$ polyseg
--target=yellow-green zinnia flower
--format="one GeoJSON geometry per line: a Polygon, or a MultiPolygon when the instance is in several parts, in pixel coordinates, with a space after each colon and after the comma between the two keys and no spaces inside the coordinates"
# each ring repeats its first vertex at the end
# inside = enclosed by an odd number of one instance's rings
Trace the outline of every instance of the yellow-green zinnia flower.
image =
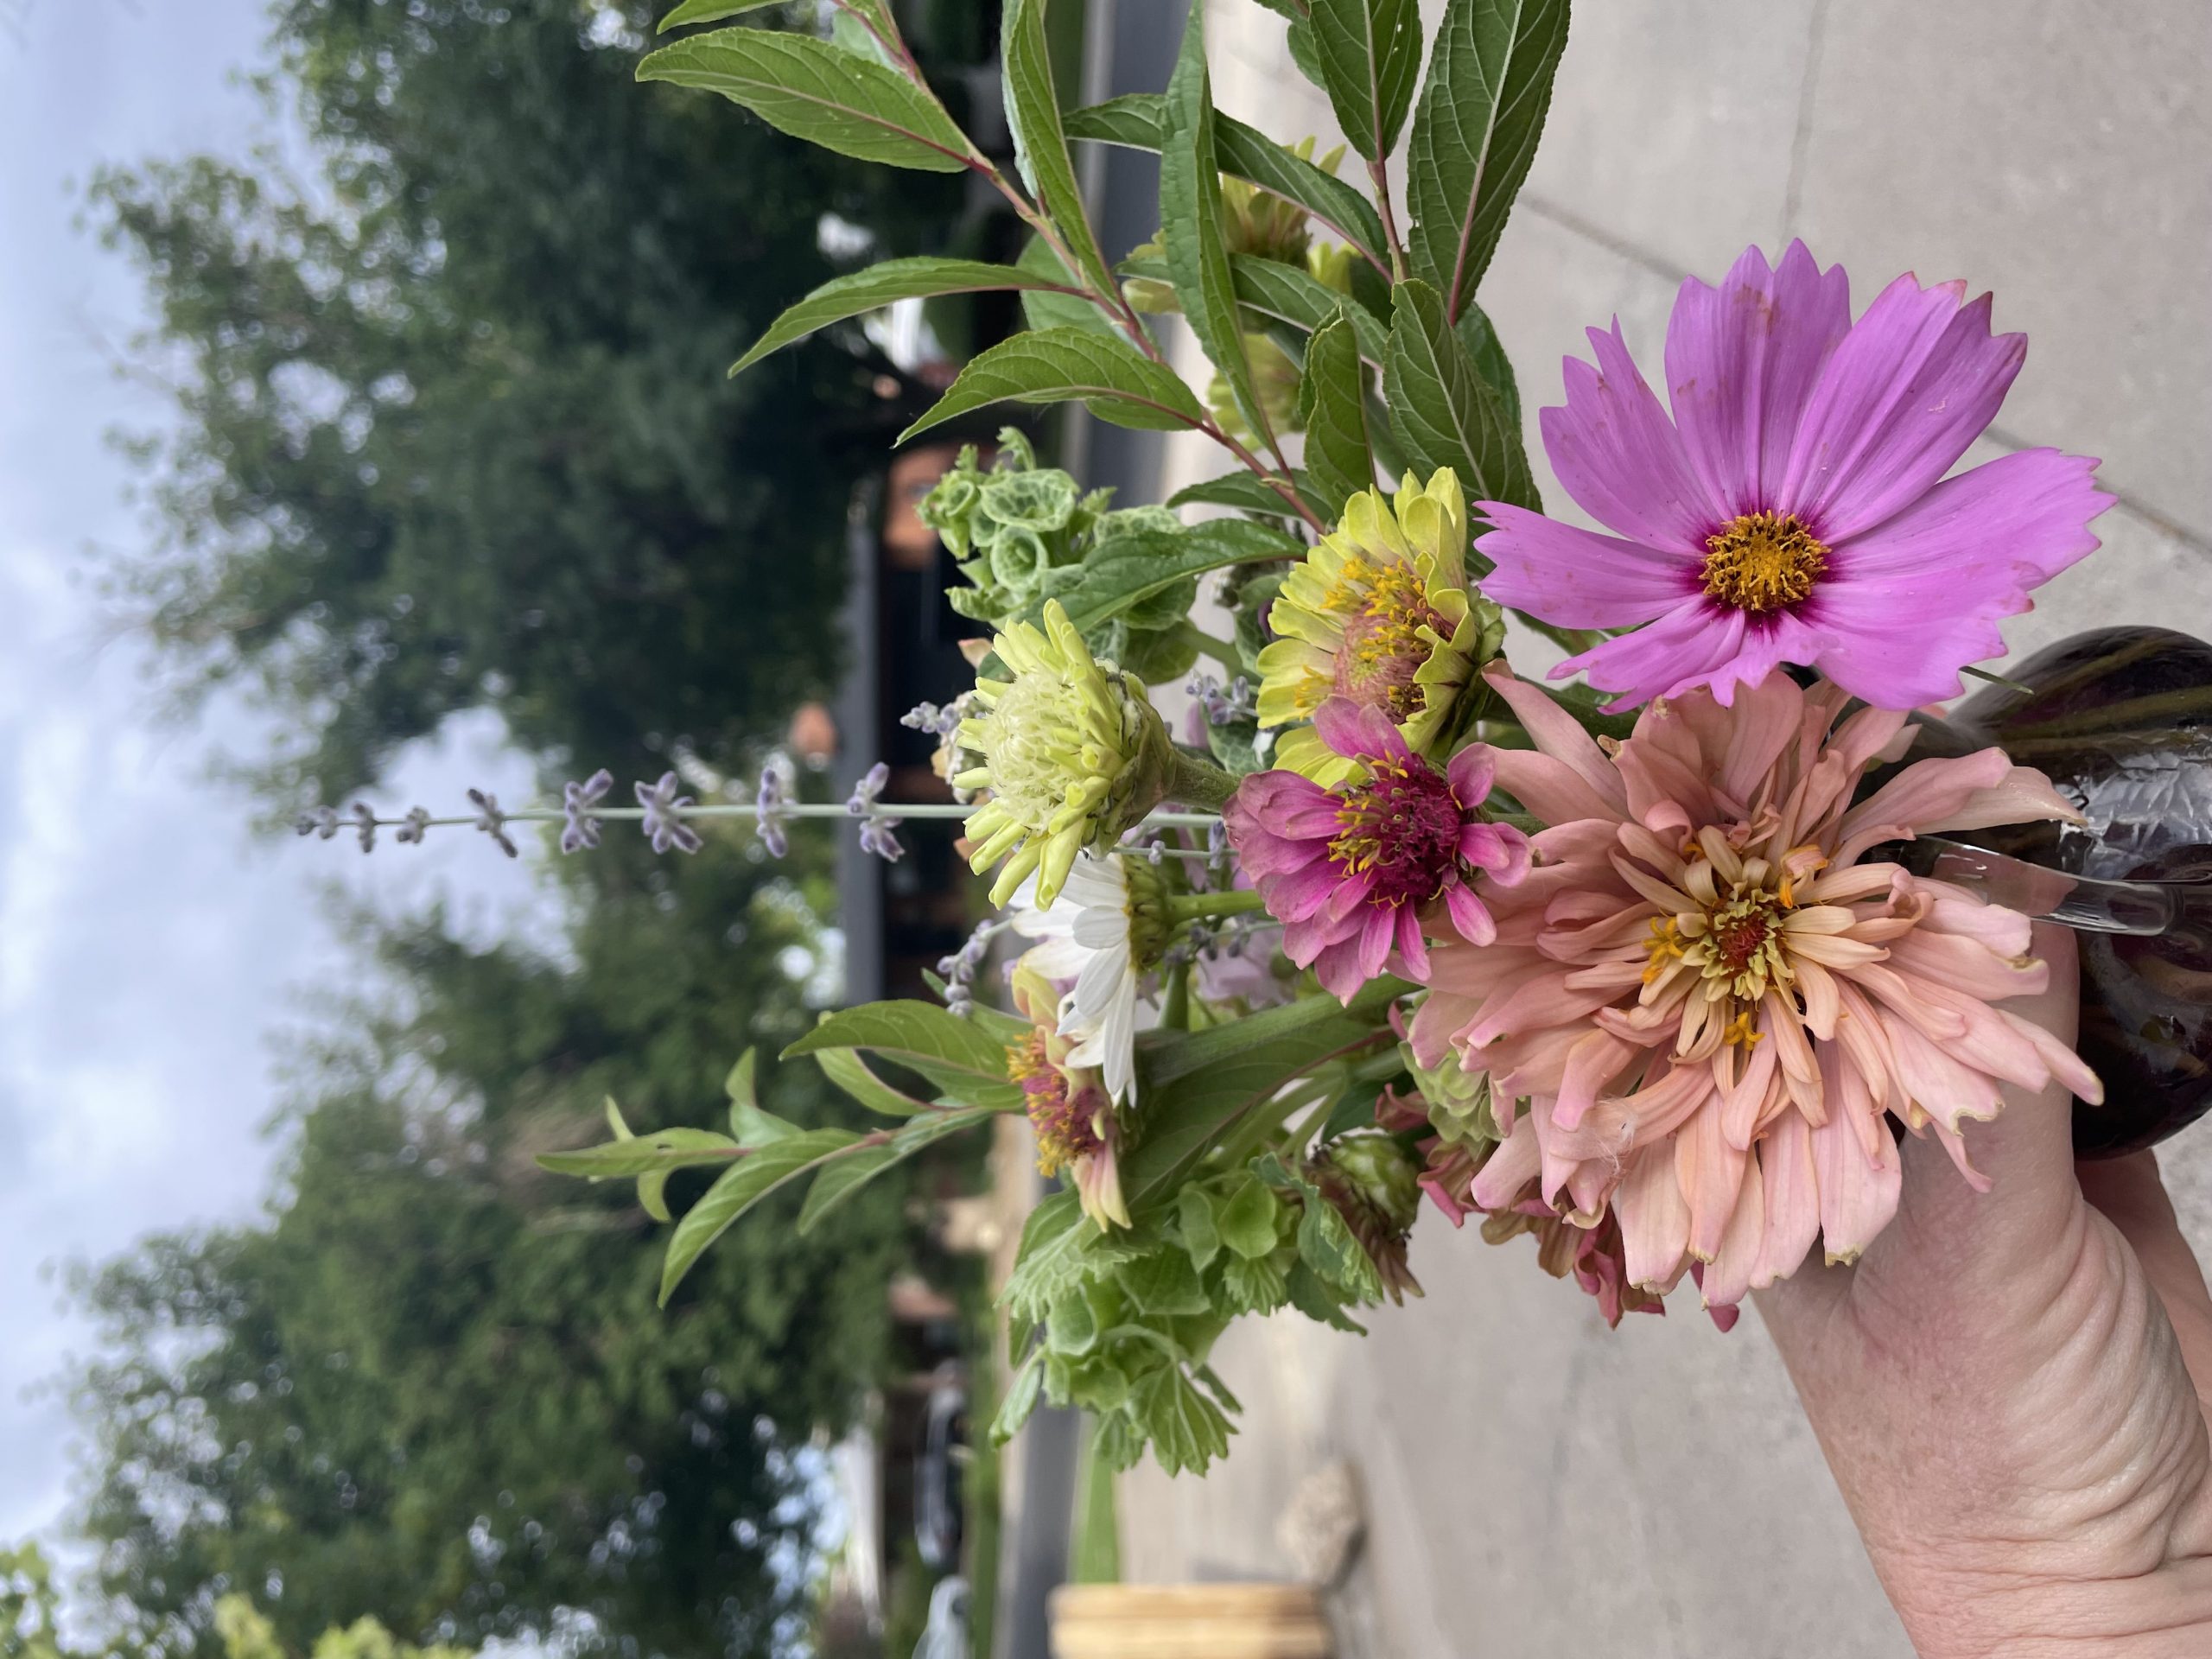
{"type": "Polygon", "coordinates": [[[1109,848],[1163,799],[1176,766],[1173,745],[1141,681],[1094,658],[1058,600],[1044,606],[1043,627],[1017,620],[993,639],[994,650],[1014,679],[978,678],[975,695],[983,708],[958,728],[959,742],[982,760],[952,780],[960,788],[989,791],[989,796],[966,821],[973,867],[978,873],[1005,859],[990,893],[993,903],[1003,905],[1032,870],[1037,873],[1037,903],[1051,906],[1083,847],[1109,848]]]}
{"type": "MultiPolygon", "coordinates": [[[[1467,593],[1465,571],[1466,512],[1461,486],[1450,468],[1439,468],[1423,486],[1408,472],[1393,502],[1376,491],[1358,492],[1346,502],[1338,524],[1288,576],[1267,619],[1277,638],[1259,654],[1258,723],[1268,728],[1305,721],[1331,696],[1385,709],[1410,748],[1422,753],[1446,734],[1446,719],[1480,660],[1495,651],[1503,630],[1497,608],[1467,593]]],[[[1276,746],[1274,764],[1330,785],[1342,779],[1351,766],[1305,727],[1285,734],[1276,746]]]]}

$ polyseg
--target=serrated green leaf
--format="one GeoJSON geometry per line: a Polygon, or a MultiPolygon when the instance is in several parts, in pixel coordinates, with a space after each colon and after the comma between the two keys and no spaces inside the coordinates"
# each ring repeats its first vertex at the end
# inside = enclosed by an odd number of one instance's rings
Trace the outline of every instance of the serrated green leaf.
{"type": "Polygon", "coordinates": [[[1297,1236],[1300,1260],[1329,1285],[1355,1304],[1379,1300],[1383,1292],[1379,1271],[1340,1213],[1317,1186],[1294,1170],[1287,1169],[1271,1152],[1254,1162],[1253,1172],[1260,1179],[1284,1190],[1298,1192],[1303,1198],[1297,1236]]]}
{"type": "MultiPolygon", "coordinates": [[[[1232,255],[1231,268],[1238,300],[1253,321],[1292,341],[1327,324],[1341,309],[1349,313],[1362,355],[1378,367],[1384,362],[1389,342],[1386,325],[1363,307],[1347,303],[1345,296],[1297,267],[1250,254],[1232,255]]],[[[1126,276],[1163,281],[1173,280],[1166,261],[1147,258],[1125,260],[1121,268],[1126,276]]]]}
{"type": "MultiPolygon", "coordinates": [[[[1499,399],[1476,369],[1464,345],[1446,318],[1442,298],[1429,284],[1414,279],[1398,285],[1385,378],[1385,399],[1408,462],[1423,477],[1439,467],[1450,467],[1458,475],[1470,503],[1490,499],[1535,510],[1539,503],[1517,425],[1508,421],[1499,399]]],[[[1471,550],[1468,562],[1478,575],[1487,573],[1489,563],[1471,550]]]]}
{"type": "Polygon", "coordinates": [[[1465,308],[1454,327],[1479,374],[1497,395],[1509,425],[1517,431],[1522,424],[1522,410],[1516,373],[1489,317],[1480,306],[1471,302],[1465,308]]]}
{"type": "Polygon", "coordinates": [[[1231,1427],[1217,1404],[1193,1384],[1180,1365],[1171,1364],[1139,1380],[1134,1387],[1129,1408],[1141,1432],[1148,1438],[1156,1462],[1170,1475],[1186,1470],[1202,1474],[1213,1459],[1227,1455],[1231,1427]]]}
{"type": "Polygon", "coordinates": [[[677,27],[713,22],[772,5],[785,3],[787,0],[685,0],[664,16],[658,24],[658,32],[664,33],[677,27]]]}
{"type": "Polygon", "coordinates": [[[1271,1255],[1279,1245],[1278,1224],[1280,1203],[1268,1185],[1249,1175],[1240,1182],[1224,1205],[1219,1218],[1221,1240],[1236,1257],[1253,1262],[1271,1255]]]}
{"type": "Polygon", "coordinates": [[[1086,1298],[1078,1291],[1058,1298],[1048,1313],[1046,1323],[1047,1344],[1053,1351],[1073,1357],[1089,1354],[1098,1342],[1098,1331],[1093,1312],[1086,1298]]]}
{"type": "Polygon", "coordinates": [[[1093,1414],[1120,1411],[1128,1402],[1132,1385],[1126,1371],[1101,1356],[1092,1356],[1074,1367],[1071,1379],[1071,1392],[1075,1402],[1093,1414]]]}
{"type": "Polygon", "coordinates": [[[887,1145],[852,1151],[823,1165],[810,1187],[797,1223],[797,1233],[804,1236],[867,1182],[898,1160],[899,1154],[887,1145]]]}
{"type": "Polygon", "coordinates": [[[921,170],[957,173],[967,167],[971,147],[934,98],[897,73],[810,35],[741,27],[681,40],[646,55],[635,71],[640,81],[662,81],[720,92],[788,134],[858,159],[921,170]]]}
{"type": "MultiPolygon", "coordinates": [[[[1388,271],[1387,242],[1377,211],[1358,191],[1246,124],[1216,111],[1214,137],[1220,169],[1306,209],[1319,226],[1382,270],[1388,271]]],[[[1069,137],[1156,151],[1160,150],[1166,129],[1165,94],[1129,94],[1071,112],[1066,120],[1069,137]]]]}
{"type": "Polygon", "coordinates": [[[1346,1009],[1327,998],[1307,999],[1196,1033],[1147,1033],[1138,1046],[1139,1096],[1145,1103],[1146,1135],[1142,1143],[1120,1160],[1124,1192],[1133,1216],[1166,1201],[1199,1158],[1287,1082],[1332,1056],[1355,1049],[1387,1031],[1381,1018],[1389,1001],[1413,988],[1404,982],[1385,976],[1370,982],[1346,1009]]]}
{"type": "Polygon", "coordinates": [[[1342,1301],[1305,1262],[1300,1262],[1293,1266],[1285,1279],[1285,1291],[1289,1303],[1309,1319],[1338,1330],[1362,1335],[1366,1334],[1366,1328],[1344,1313],[1342,1301]]]}
{"type": "Polygon", "coordinates": [[[728,371],[734,377],[764,357],[830,324],[864,314],[905,299],[1007,289],[1030,289],[1060,286],[1058,279],[1018,268],[965,259],[914,257],[887,260],[830,281],[785,311],[728,371]]]}
{"type": "Polygon", "coordinates": [[[1568,33],[1568,0],[1447,0],[1414,122],[1408,152],[1408,250],[1415,270],[1443,295],[1446,318],[1456,321],[1472,300],[1534,156],[1550,100],[1553,80],[1568,33]]]}
{"type": "Polygon", "coordinates": [[[1222,1279],[1224,1293],[1239,1312],[1265,1314],[1283,1305],[1287,1297],[1285,1272],[1272,1255],[1248,1259],[1232,1255],[1224,1262],[1222,1279]]]}
{"type": "Polygon", "coordinates": [[[1072,257],[1078,275],[1085,283],[1105,294],[1116,291],[1113,278],[1096,243],[1067,148],[1060,104],[1054,85],[1046,27],[1046,0],[1010,0],[1003,13],[1001,36],[1002,79],[1006,111],[1020,174],[1072,257]]]}
{"type": "Polygon", "coordinates": [[[1310,22],[1314,59],[1343,133],[1355,151],[1371,162],[1384,160],[1395,146],[1411,105],[1421,67],[1422,33],[1415,0],[1312,0],[1310,22]]]}
{"type": "Polygon", "coordinates": [[[1314,490],[1322,497],[1324,520],[1336,522],[1351,495],[1374,487],[1373,454],[1367,421],[1367,375],[1349,313],[1340,310],[1336,319],[1315,333],[1309,340],[1303,384],[1310,391],[1305,454],[1314,490]]]}
{"type": "Polygon", "coordinates": [[[1006,1049],[988,1033],[935,1004],[903,1000],[864,1005],[833,1013],[783,1052],[785,1058],[841,1049],[865,1049],[878,1052],[925,1076],[964,1103],[981,1107],[1018,1100],[1019,1090],[1007,1080],[1006,1049]]]}
{"type": "Polygon", "coordinates": [[[1193,3],[1188,10],[1181,48],[1169,83],[1165,107],[1160,205],[1167,263],[1181,308],[1199,343],[1218,372],[1247,427],[1273,447],[1273,424],[1254,387],[1227,245],[1215,140],[1215,122],[1205,45],[1205,5],[1193,3]]]}
{"type": "Polygon", "coordinates": [[[930,1103],[918,1100],[881,1080],[854,1049],[821,1049],[812,1056],[824,1074],[846,1094],[868,1110],[889,1116],[906,1118],[930,1109],[930,1103]]]}
{"type": "Polygon", "coordinates": [[[1117,1275],[1117,1281],[1145,1313],[1159,1318],[1205,1313],[1211,1306],[1188,1254],[1180,1249],[1170,1249],[1152,1254],[1124,1267],[1117,1275]]]}
{"type": "Polygon", "coordinates": [[[1014,1375],[989,1431],[994,1444],[1003,1445],[1012,1439],[1033,1413],[1040,1395],[1043,1376],[1040,1353],[1033,1353],[1014,1375]]]}
{"type": "Polygon", "coordinates": [[[965,366],[940,401],[899,435],[899,442],[976,409],[1006,400],[1042,404],[1080,400],[1096,416],[1115,424],[1154,430],[1202,427],[1207,416],[1189,387],[1166,365],[1147,359],[1121,340],[1081,328],[1058,328],[1018,334],[980,354],[965,366]]]}
{"type": "Polygon", "coordinates": [[[1052,1305],[1090,1276],[1107,1273],[1156,1247],[1122,1229],[1105,1235],[1082,1213],[1077,1195],[1070,1191],[1050,1195],[1031,1213],[1017,1249],[1016,1264],[998,1299],[1017,1316],[1035,1319],[1046,1319],[1052,1305]]]}
{"type": "MultiPolygon", "coordinates": [[[[1058,597],[1078,631],[1095,627],[1152,596],[1195,575],[1240,564],[1268,563],[1303,556],[1304,543],[1249,520],[1217,518],[1173,533],[1140,531],[1116,538],[1089,555],[1076,582],[1058,597]]],[[[1041,599],[1026,614],[1040,613],[1041,599]]]]}
{"type": "Polygon", "coordinates": [[[1202,1273],[1211,1265],[1224,1246],[1213,1199],[1203,1187],[1188,1185],[1182,1189],[1178,1198],[1179,1227],[1185,1249],[1194,1268],[1202,1273]]]}
{"type": "Polygon", "coordinates": [[[676,1287],[705,1249],[750,1208],[812,1165],[851,1144],[856,1137],[849,1131],[826,1128],[803,1132],[752,1150],[725,1173],[677,1223],[664,1259],[658,1300],[664,1306],[676,1287]]]}

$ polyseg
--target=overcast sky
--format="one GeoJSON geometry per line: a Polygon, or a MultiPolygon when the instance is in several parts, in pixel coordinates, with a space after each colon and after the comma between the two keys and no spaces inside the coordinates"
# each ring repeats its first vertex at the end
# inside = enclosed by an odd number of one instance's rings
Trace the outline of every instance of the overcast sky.
{"type": "MultiPolygon", "coordinates": [[[[137,274],[76,226],[82,181],[99,163],[203,150],[240,154],[267,122],[232,72],[258,60],[264,0],[0,0],[0,1542],[50,1527],[68,1502],[73,1432],[64,1403],[39,1387],[87,1346],[87,1332],[60,1311],[45,1263],[110,1255],[144,1232],[250,1216],[264,1197],[274,1149],[261,1131],[276,1105],[270,1038],[307,1019],[298,991],[339,982],[355,969],[323,919],[322,891],[334,877],[385,908],[413,907],[438,891],[474,909],[476,930],[544,925],[545,906],[530,876],[465,830],[420,849],[385,846],[367,861],[345,842],[257,841],[243,830],[243,804],[204,779],[211,749],[251,750],[254,721],[233,708],[183,730],[156,721],[141,651],[104,613],[91,582],[101,552],[144,545],[149,531],[123,497],[129,474],[105,435],[156,425],[167,413],[160,397],[115,372],[143,311],[137,274]]],[[[528,772],[478,722],[404,767],[393,802],[454,810],[467,782],[495,786],[512,804],[528,791],[528,772]]]]}

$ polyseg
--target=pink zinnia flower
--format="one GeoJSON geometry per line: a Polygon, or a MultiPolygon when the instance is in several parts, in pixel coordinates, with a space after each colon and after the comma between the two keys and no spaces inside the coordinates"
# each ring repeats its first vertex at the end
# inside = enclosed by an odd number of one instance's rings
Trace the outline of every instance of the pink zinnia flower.
{"type": "Polygon", "coordinates": [[[1481,585],[1491,599],[1561,627],[1637,628],[1554,669],[1554,678],[1583,671],[1624,708],[1707,685],[1722,704],[1783,662],[1810,665],[1875,707],[1910,708],[1958,694],[1962,665],[2002,654],[1998,620],[2031,608],[2029,592],[2100,545],[2085,526],[2114,500],[2094,486],[2094,461],[2043,448],[2007,455],[1949,479],[1943,477],[1993,418],[2025,357],[2024,335],[1991,336],[1989,295],[1965,304],[1962,282],[1923,289],[1910,273],[1897,278],[1853,324],[1843,268],[1820,270],[1802,243],[1793,243],[1775,270],[1751,247],[1717,289],[1693,277],[1681,285],[1669,327],[1664,359],[1672,421],[1637,370],[1619,329],[1588,331],[1598,363],[1565,362],[1567,404],[1541,411],[1545,449],[1567,493],[1617,537],[1586,531],[1504,504],[1479,504],[1494,526],[1477,544],[1497,568],[1481,585]]]}
{"type": "Polygon", "coordinates": [[[1500,888],[1519,881],[1529,868],[1529,840],[1515,828],[1484,821],[1478,810],[1489,794],[1494,771],[1487,750],[1463,749],[1442,771],[1413,753],[1383,709],[1331,697],[1316,712],[1314,728],[1332,751],[1357,763],[1349,777],[1329,789],[1286,769],[1250,775],[1224,809],[1229,837],[1269,912],[1284,925],[1283,951],[1297,966],[1313,966],[1323,986],[1345,1001],[1382,971],[1394,950],[1416,977],[1428,969],[1422,921],[1446,922],[1469,944],[1485,944],[1495,936],[1491,914],[1472,886],[1478,871],[1500,888]]]}
{"type": "Polygon", "coordinates": [[[1525,1114],[1495,1113],[1506,1136],[1472,1179],[1471,1202],[1493,1212],[1535,1199],[1587,1228],[1618,1218],[1629,1284],[1662,1293],[1698,1262],[1707,1305],[1722,1307],[1795,1270],[1819,1234],[1829,1261],[1853,1260],[1889,1221],[1899,1198],[1900,1164],[1888,1119],[1940,1139],[1970,1184],[1986,1187],[1967,1158],[1961,1124],[1997,1116],[2003,1082],[2036,1090],[2056,1079],[2086,1100],[2101,1098],[2097,1079],[2062,1042],[1999,1003],[2046,984],[2024,916],[1864,855],[1878,843],[1921,834],[2076,816],[2038,772],[2012,766],[2000,750],[1916,762],[1855,806],[1852,792],[1871,762],[1893,752],[1905,715],[1864,708],[1830,730],[1847,699],[1833,684],[1806,690],[1776,674],[1724,709],[1704,690],[1645,710],[1631,737],[1606,752],[1543,693],[1493,664],[1487,677],[1527,726],[1537,749],[1491,753],[1498,783],[1551,826],[1533,837],[1538,861],[1523,882],[1492,895],[1497,939],[1485,949],[1438,947],[1411,1037],[1416,1060],[1488,1071],[1494,1101],[1528,1100],[1525,1114]]]}

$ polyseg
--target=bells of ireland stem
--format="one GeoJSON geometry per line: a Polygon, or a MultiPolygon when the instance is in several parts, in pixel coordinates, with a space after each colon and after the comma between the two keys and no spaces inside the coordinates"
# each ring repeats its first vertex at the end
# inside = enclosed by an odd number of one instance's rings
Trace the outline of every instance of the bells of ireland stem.
{"type": "Polygon", "coordinates": [[[1199,807],[1217,807],[1234,785],[1226,774],[1178,753],[1141,680],[1094,658],[1057,600],[1045,605],[1042,626],[1015,621],[994,639],[994,652],[1013,678],[979,678],[974,692],[980,709],[960,724],[957,741],[980,761],[953,779],[957,787],[988,792],[965,823],[976,872],[1001,864],[990,898],[1001,905],[1033,870],[1040,906],[1053,903],[1079,850],[1109,848],[1170,795],[1199,807]]]}

